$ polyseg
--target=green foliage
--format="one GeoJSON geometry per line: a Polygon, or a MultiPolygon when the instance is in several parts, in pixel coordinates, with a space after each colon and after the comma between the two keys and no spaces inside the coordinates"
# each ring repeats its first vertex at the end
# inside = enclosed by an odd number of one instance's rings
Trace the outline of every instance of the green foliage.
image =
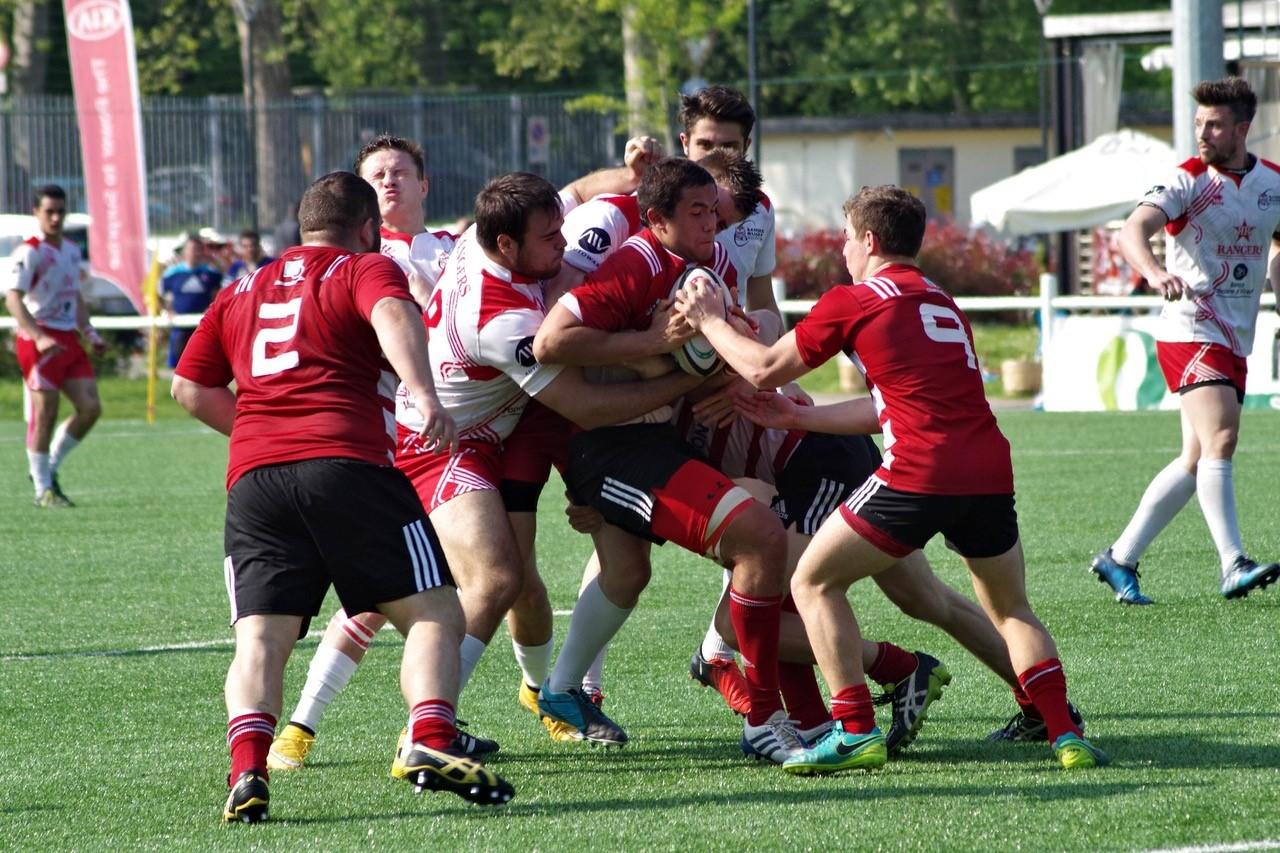
{"type": "Polygon", "coordinates": [[[239,55],[239,42],[233,9],[227,0],[158,0],[158,2],[132,4],[140,92],[145,95],[177,95],[194,96],[238,91],[242,78],[239,55]]]}

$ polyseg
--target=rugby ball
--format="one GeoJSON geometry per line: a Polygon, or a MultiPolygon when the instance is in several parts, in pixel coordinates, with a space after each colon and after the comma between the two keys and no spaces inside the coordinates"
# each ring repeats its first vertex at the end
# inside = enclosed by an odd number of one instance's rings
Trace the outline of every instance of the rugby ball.
{"type": "MultiPolygon", "coordinates": [[[[723,361],[704,335],[698,334],[670,354],[679,368],[689,374],[699,376],[711,376],[723,366],[723,361]]],[[[673,299],[689,280],[700,277],[709,279],[721,297],[723,308],[723,314],[727,315],[733,304],[733,294],[712,268],[691,264],[681,274],[674,283],[668,297],[673,299]]]]}

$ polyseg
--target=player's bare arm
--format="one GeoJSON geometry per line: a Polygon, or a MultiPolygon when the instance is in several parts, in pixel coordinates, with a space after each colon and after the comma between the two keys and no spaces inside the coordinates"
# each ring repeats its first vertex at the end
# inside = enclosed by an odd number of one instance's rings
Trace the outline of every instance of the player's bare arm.
{"type": "Polygon", "coordinates": [[[653,137],[639,136],[631,139],[626,143],[623,166],[599,170],[577,179],[564,188],[563,192],[570,193],[579,204],[604,193],[628,194],[634,191],[650,165],[663,157],[662,144],[653,137]]]}
{"type": "Polygon", "coordinates": [[[740,375],[756,388],[776,388],[808,372],[809,368],[804,363],[795,344],[794,332],[790,332],[772,346],[766,346],[739,331],[722,314],[722,301],[718,293],[703,280],[695,277],[677,296],[677,309],[692,327],[701,332],[730,366],[740,375]]]}
{"type": "Polygon", "coordinates": [[[1280,234],[1273,234],[1270,245],[1267,269],[1267,277],[1276,300],[1274,310],[1280,315],[1280,234]]]}
{"type": "Polygon", "coordinates": [[[746,308],[748,312],[761,311],[767,311],[781,318],[781,312],[775,297],[772,284],[772,277],[767,275],[751,276],[746,283],[746,308]]]}
{"type": "Polygon", "coordinates": [[[43,355],[57,352],[61,347],[54,338],[44,333],[24,303],[22,290],[11,289],[6,292],[5,302],[7,310],[22,331],[35,342],[38,352],[43,355]]]}
{"type": "Polygon", "coordinates": [[[693,332],[686,324],[674,318],[670,302],[664,302],[655,310],[650,328],[642,331],[608,331],[587,326],[562,304],[556,304],[541,324],[534,342],[534,354],[539,363],[587,366],[621,364],[671,352],[693,336],[693,332]]]}
{"type": "Polygon", "coordinates": [[[1124,223],[1120,235],[1120,245],[1123,256],[1166,300],[1177,300],[1189,289],[1186,283],[1179,277],[1169,273],[1151,251],[1150,239],[1166,225],[1168,218],[1160,208],[1154,205],[1143,203],[1137,207],[1124,223]]]}
{"type": "Polygon", "coordinates": [[[77,306],[76,321],[78,330],[91,346],[95,354],[100,356],[105,353],[107,346],[105,341],[91,324],[88,306],[81,293],[77,293],[77,306]]]}
{"type": "Polygon", "coordinates": [[[181,407],[198,420],[224,435],[230,436],[234,422],[236,402],[235,394],[226,386],[217,387],[205,386],[175,374],[171,386],[171,396],[181,407]]]}
{"type": "Polygon", "coordinates": [[[699,385],[704,379],[677,371],[655,379],[632,382],[592,384],[587,382],[578,368],[568,366],[550,384],[535,395],[537,400],[584,429],[590,429],[617,424],[635,419],[667,404],[699,385]]]}
{"type": "Polygon", "coordinates": [[[879,433],[881,429],[873,402],[870,397],[862,397],[823,406],[801,405],[784,395],[771,392],[762,391],[738,396],[735,400],[737,411],[749,420],[767,428],[790,430],[795,429],[832,434],[867,435],[879,433]]]}
{"type": "Polygon", "coordinates": [[[437,397],[430,371],[425,331],[418,306],[408,301],[392,297],[384,297],[376,303],[369,318],[384,354],[395,372],[413,396],[415,405],[423,419],[423,427],[419,434],[423,447],[428,450],[455,453],[458,448],[457,429],[452,417],[447,413],[437,397]]]}

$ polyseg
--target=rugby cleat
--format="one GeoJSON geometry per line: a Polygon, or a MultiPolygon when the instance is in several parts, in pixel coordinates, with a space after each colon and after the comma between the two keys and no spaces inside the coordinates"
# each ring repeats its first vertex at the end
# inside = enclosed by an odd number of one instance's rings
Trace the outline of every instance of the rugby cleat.
{"type": "Polygon", "coordinates": [[[56,496],[62,501],[64,506],[69,507],[76,507],[75,503],[62,491],[56,472],[51,477],[51,489],[56,496]]]}
{"type": "MultiPolygon", "coordinates": [[[[521,706],[535,715],[542,723],[553,741],[562,742],[577,741],[581,739],[576,729],[566,723],[555,720],[542,714],[538,707],[539,688],[530,687],[522,681],[518,696],[518,701],[521,706]]],[[[595,701],[594,697],[589,697],[598,708],[601,704],[595,701]]]]}
{"type": "Polygon", "coordinates": [[[522,680],[518,693],[518,701],[520,706],[536,716],[541,716],[537,706],[538,694],[538,688],[530,686],[522,680]]]}
{"type": "Polygon", "coordinates": [[[797,729],[797,733],[807,749],[811,747],[830,731],[834,724],[834,720],[827,720],[813,727],[806,729],[797,729]]]}
{"type": "Polygon", "coordinates": [[[851,770],[871,770],[883,767],[887,761],[888,755],[885,738],[877,727],[865,734],[851,734],[845,732],[841,723],[837,721],[817,743],[785,761],[782,768],[785,772],[797,775],[809,775],[835,773],[851,770]]]}
{"type": "Polygon", "coordinates": [[[1094,557],[1090,569],[1100,582],[1107,584],[1115,593],[1116,601],[1124,604],[1137,605],[1148,605],[1154,603],[1151,599],[1140,592],[1138,581],[1140,575],[1136,563],[1132,568],[1118,562],[1112,557],[1112,549],[1108,548],[1094,557]]]}
{"type": "Polygon", "coordinates": [[[624,730],[614,722],[579,689],[571,688],[561,693],[552,692],[547,681],[541,686],[537,703],[544,722],[554,740],[582,740],[607,746],[624,746],[629,739],[624,730]],[[557,737],[557,733],[552,730],[551,721],[568,727],[568,731],[558,730],[569,737],[557,737]]]}
{"type": "Polygon", "coordinates": [[[805,743],[797,731],[795,721],[787,718],[785,710],[778,710],[761,725],[755,726],[745,721],[740,745],[744,755],[757,760],[766,760],[776,764],[782,764],[805,749],[805,743]]]}
{"type": "Polygon", "coordinates": [[[1054,742],[1053,749],[1063,768],[1068,770],[1081,769],[1104,766],[1110,763],[1109,757],[1100,749],[1081,736],[1074,733],[1068,733],[1061,736],[1054,742]]]}
{"type": "Polygon", "coordinates": [[[398,772],[393,769],[393,776],[413,785],[417,793],[427,790],[448,791],[476,805],[503,805],[515,796],[515,788],[474,759],[444,751],[436,750],[419,743],[410,743],[407,747],[398,772]]]}
{"type": "Polygon", "coordinates": [[[296,724],[289,722],[273,742],[267,757],[267,766],[270,771],[290,771],[302,769],[306,758],[315,742],[315,734],[296,724]]]}
{"type": "Polygon", "coordinates": [[[500,750],[500,744],[495,740],[473,735],[463,730],[468,724],[463,720],[456,720],[457,733],[451,748],[461,754],[471,756],[486,756],[496,753],[500,750]]]}
{"type": "Polygon", "coordinates": [[[690,661],[689,670],[689,677],[707,687],[714,688],[734,712],[744,717],[750,712],[750,699],[745,677],[733,659],[714,658],[710,660],[704,658],[699,647],[690,661]]]}
{"type": "MultiPolygon", "coordinates": [[[[1048,730],[1043,718],[1020,709],[1005,726],[989,734],[985,739],[989,741],[1032,742],[1046,741],[1048,737],[1048,730]]],[[[1068,701],[1068,711],[1073,724],[1083,732],[1085,727],[1085,721],[1075,706],[1068,701]]]]}
{"type": "Polygon", "coordinates": [[[592,704],[598,708],[602,709],[606,696],[599,687],[591,687],[583,686],[583,693],[592,704]]]}
{"type": "Polygon", "coordinates": [[[266,780],[257,770],[249,770],[242,773],[231,787],[222,816],[224,822],[258,823],[268,819],[269,792],[266,780]]]}
{"type": "Polygon", "coordinates": [[[875,699],[877,704],[891,703],[892,719],[888,734],[883,738],[889,754],[894,754],[912,743],[926,720],[929,705],[941,698],[943,688],[951,682],[952,676],[942,663],[927,653],[914,652],[917,662],[916,668],[908,678],[895,685],[885,684],[885,693],[875,699]]]}
{"type": "Polygon", "coordinates": [[[68,499],[51,488],[45,490],[33,500],[33,505],[38,508],[71,508],[75,505],[68,499]]]}
{"type": "Polygon", "coordinates": [[[1239,556],[1223,576],[1221,583],[1221,594],[1228,599],[1242,598],[1255,589],[1261,589],[1274,582],[1280,577],[1280,563],[1272,563],[1261,566],[1244,556],[1239,556]]]}

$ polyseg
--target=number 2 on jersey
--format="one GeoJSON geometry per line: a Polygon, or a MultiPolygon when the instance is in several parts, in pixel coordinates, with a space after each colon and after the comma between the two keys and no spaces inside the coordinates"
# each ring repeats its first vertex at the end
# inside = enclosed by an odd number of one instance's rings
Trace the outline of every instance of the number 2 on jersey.
{"type": "Polygon", "coordinates": [[[927,303],[923,303],[918,307],[925,334],[932,340],[945,343],[959,343],[963,345],[966,355],[966,366],[974,370],[978,367],[972,343],[960,318],[956,312],[945,306],[927,303]],[[955,325],[939,326],[937,321],[941,318],[955,325]]]}
{"type": "Polygon", "coordinates": [[[259,307],[258,317],[262,320],[276,320],[285,319],[289,321],[287,325],[260,328],[254,338],[252,348],[252,376],[259,377],[276,374],[295,367],[299,364],[299,355],[296,350],[286,349],[270,356],[267,355],[267,344],[285,344],[291,341],[297,333],[302,298],[299,297],[284,303],[262,303],[259,307]]]}

